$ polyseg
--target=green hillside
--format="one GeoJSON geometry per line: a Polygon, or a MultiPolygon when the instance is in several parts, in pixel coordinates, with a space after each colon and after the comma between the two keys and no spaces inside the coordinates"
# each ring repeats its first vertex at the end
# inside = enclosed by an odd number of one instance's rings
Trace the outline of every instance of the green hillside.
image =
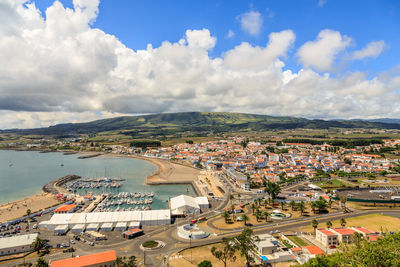
{"type": "Polygon", "coordinates": [[[28,134],[51,135],[65,135],[88,134],[109,131],[116,131],[123,134],[135,137],[163,136],[172,134],[189,133],[196,134],[203,133],[220,133],[234,131],[258,131],[278,129],[295,129],[299,128],[316,129],[343,128],[361,128],[370,129],[374,128],[383,129],[400,129],[400,124],[362,121],[338,121],[310,120],[302,118],[288,117],[276,117],[264,115],[237,113],[213,112],[184,112],[182,113],[169,113],[138,116],[128,116],[99,120],[85,123],[61,124],[46,128],[15,130],[6,130],[2,132],[11,132],[24,135],[28,134]]]}

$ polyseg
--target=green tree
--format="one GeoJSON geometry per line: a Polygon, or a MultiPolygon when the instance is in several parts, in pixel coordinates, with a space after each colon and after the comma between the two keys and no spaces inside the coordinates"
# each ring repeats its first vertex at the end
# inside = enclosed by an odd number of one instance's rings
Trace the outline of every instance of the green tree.
{"type": "Polygon", "coordinates": [[[223,262],[225,267],[227,266],[228,261],[233,262],[237,261],[236,260],[236,256],[235,255],[236,249],[234,245],[233,244],[232,239],[228,238],[224,238],[222,241],[223,246],[222,249],[217,249],[214,245],[211,249],[211,252],[213,256],[217,258],[219,261],[223,262]]]}
{"type": "Polygon", "coordinates": [[[289,207],[290,205],[292,212],[296,207],[296,202],[292,200],[289,204],[289,207]]]}
{"type": "Polygon", "coordinates": [[[258,222],[261,216],[261,211],[257,208],[255,212],[255,216],[257,221],[258,222]]]}
{"type": "Polygon", "coordinates": [[[326,224],[326,225],[329,230],[332,226],[332,222],[331,221],[327,221],[326,224]]]}
{"type": "Polygon", "coordinates": [[[242,217],[242,219],[244,223],[244,225],[247,225],[247,221],[250,219],[249,216],[248,216],[245,214],[243,214],[242,217]]]}
{"type": "Polygon", "coordinates": [[[275,200],[277,195],[281,192],[281,188],[280,188],[279,184],[268,181],[267,180],[267,184],[264,190],[266,192],[269,194],[273,201],[275,200]]]}
{"type": "Polygon", "coordinates": [[[345,227],[347,222],[346,221],[344,218],[341,218],[340,221],[340,225],[343,227],[345,227]]]}
{"type": "Polygon", "coordinates": [[[313,219],[311,223],[311,224],[314,229],[314,236],[316,234],[316,230],[319,224],[317,220],[315,219],[313,219]]]}
{"type": "Polygon", "coordinates": [[[263,215],[264,215],[265,220],[267,223],[270,215],[268,211],[264,211],[263,215]]]}
{"type": "Polygon", "coordinates": [[[235,237],[236,242],[235,246],[238,251],[240,251],[241,256],[245,256],[246,260],[246,266],[250,266],[250,263],[254,261],[253,257],[253,253],[256,249],[256,243],[260,241],[260,240],[258,236],[254,235],[253,230],[249,228],[245,228],[242,232],[242,233],[235,237]]]}
{"type": "Polygon", "coordinates": [[[39,255],[40,250],[44,247],[44,242],[38,235],[35,240],[32,244],[32,246],[33,250],[37,252],[39,255]]]}
{"type": "Polygon", "coordinates": [[[280,204],[282,210],[284,210],[285,206],[285,202],[283,201],[281,201],[280,204]]]}
{"type": "Polygon", "coordinates": [[[298,203],[297,206],[301,213],[302,216],[306,208],[305,203],[302,201],[298,203]]]}
{"type": "Polygon", "coordinates": [[[212,265],[210,261],[208,260],[204,260],[198,264],[198,267],[212,267],[212,265]]]}
{"type": "Polygon", "coordinates": [[[222,214],[222,216],[225,220],[225,224],[226,222],[227,224],[230,217],[229,213],[226,211],[225,210],[222,214]]]}
{"type": "Polygon", "coordinates": [[[48,267],[49,265],[46,261],[46,260],[41,257],[39,257],[36,262],[35,267],[48,267]]]}
{"type": "Polygon", "coordinates": [[[255,211],[256,207],[255,203],[253,202],[251,205],[252,214],[255,215],[255,211]]]}
{"type": "Polygon", "coordinates": [[[26,216],[30,216],[31,214],[31,210],[29,209],[27,209],[26,214],[26,216]]]}

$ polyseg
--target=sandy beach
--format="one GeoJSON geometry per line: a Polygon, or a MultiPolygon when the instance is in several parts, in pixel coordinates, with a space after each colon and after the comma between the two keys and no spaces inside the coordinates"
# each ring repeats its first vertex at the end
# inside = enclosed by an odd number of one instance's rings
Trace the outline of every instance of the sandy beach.
{"type": "Polygon", "coordinates": [[[25,216],[27,210],[30,209],[32,213],[36,212],[56,204],[59,202],[52,194],[45,193],[40,194],[24,198],[24,199],[11,202],[6,204],[0,205],[0,221],[1,223],[5,222],[25,216]]]}
{"type": "Polygon", "coordinates": [[[135,155],[106,154],[102,154],[106,157],[109,156],[121,157],[134,158],[148,161],[152,163],[158,167],[157,171],[151,175],[146,178],[146,184],[150,185],[165,184],[189,184],[197,180],[200,174],[200,170],[187,166],[181,164],[173,163],[168,160],[155,158],[143,157],[135,155]]]}
{"type": "MultiPolygon", "coordinates": [[[[133,155],[107,154],[102,154],[103,157],[116,157],[135,158],[148,161],[156,165],[158,168],[156,172],[146,178],[146,184],[150,185],[167,184],[194,184],[193,182],[197,180],[200,174],[200,170],[190,167],[168,161],[168,160],[144,157],[133,155]]],[[[53,194],[43,192],[42,194],[27,197],[23,199],[0,205],[0,223],[12,220],[26,215],[27,209],[30,209],[32,213],[36,212],[54,205],[58,203],[58,201],[53,194]]],[[[91,153],[79,152],[79,154],[89,154],[91,153]]]]}

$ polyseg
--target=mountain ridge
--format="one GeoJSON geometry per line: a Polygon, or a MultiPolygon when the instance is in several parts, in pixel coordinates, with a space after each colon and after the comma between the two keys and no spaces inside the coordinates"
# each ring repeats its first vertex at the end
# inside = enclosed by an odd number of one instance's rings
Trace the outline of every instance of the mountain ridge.
{"type": "Polygon", "coordinates": [[[180,112],[178,113],[165,113],[134,116],[125,116],[80,123],[66,123],[42,128],[24,129],[14,129],[2,130],[3,133],[14,133],[23,135],[28,134],[54,135],[71,134],[87,134],[108,131],[115,131],[130,132],[127,134],[137,134],[141,132],[158,135],[165,133],[171,134],[181,132],[202,132],[207,131],[218,132],[241,131],[251,130],[256,131],[278,129],[290,129],[303,128],[320,129],[335,128],[400,129],[400,123],[390,123],[378,121],[358,120],[332,120],[310,119],[286,116],[273,116],[257,114],[221,112],[180,112]]]}

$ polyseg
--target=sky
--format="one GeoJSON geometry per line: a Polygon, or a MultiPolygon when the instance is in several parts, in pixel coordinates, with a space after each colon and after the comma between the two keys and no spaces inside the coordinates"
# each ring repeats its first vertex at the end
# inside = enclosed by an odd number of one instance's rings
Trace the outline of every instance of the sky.
{"type": "Polygon", "coordinates": [[[396,0],[271,0],[255,1],[233,0],[174,1],[154,0],[139,1],[135,0],[64,0],[60,1],[46,0],[29,1],[19,0],[0,0],[0,129],[44,127],[60,123],[88,121],[124,115],[194,111],[239,112],[271,115],[326,119],[383,118],[400,118],[400,2],[396,0]]]}

